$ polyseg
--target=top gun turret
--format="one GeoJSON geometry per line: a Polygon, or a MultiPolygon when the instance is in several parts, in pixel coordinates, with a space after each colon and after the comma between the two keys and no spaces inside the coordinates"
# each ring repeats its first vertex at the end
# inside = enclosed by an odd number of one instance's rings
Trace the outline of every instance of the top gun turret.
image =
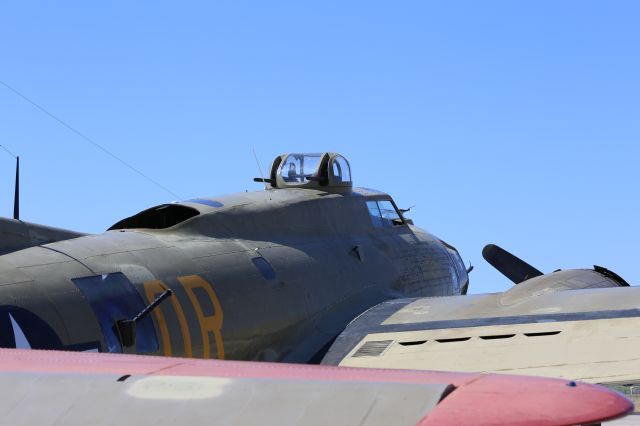
{"type": "Polygon", "coordinates": [[[351,170],[348,161],[340,154],[328,152],[323,154],[318,153],[308,154],[297,153],[285,154],[276,157],[272,165],[269,178],[255,178],[254,181],[269,183],[272,189],[299,188],[310,188],[333,192],[351,192],[352,185],[351,170]]]}

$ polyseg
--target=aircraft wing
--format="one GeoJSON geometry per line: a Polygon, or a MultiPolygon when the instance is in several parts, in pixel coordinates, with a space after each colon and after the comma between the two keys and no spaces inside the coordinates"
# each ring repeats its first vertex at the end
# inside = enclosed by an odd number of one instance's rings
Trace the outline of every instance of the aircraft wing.
{"type": "Polygon", "coordinates": [[[194,426],[216,424],[319,424],[359,425],[504,424],[559,425],[592,423],[625,415],[634,408],[630,401],[616,393],[597,386],[555,379],[527,378],[489,374],[472,374],[395,370],[380,370],[268,363],[186,359],[127,355],[7,349],[0,349],[0,408],[5,424],[72,425],[141,425],[188,424],[194,426]]]}
{"type": "Polygon", "coordinates": [[[384,302],[360,315],[339,336],[323,359],[322,364],[374,368],[403,368],[435,370],[479,371],[567,378],[614,386],[640,384],[640,287],[621,285],[620,278],[603,268],[558,271],[529,279],[502,293],[431,298],[399,299],[384,302]]]}

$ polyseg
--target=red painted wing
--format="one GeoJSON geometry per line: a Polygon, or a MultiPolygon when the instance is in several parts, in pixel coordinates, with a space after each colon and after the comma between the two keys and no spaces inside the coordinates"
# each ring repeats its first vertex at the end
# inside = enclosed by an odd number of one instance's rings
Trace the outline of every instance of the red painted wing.
{"type": "Polygon", "coordinates": [[[226,424],[405,424],[438,425],[446,424],[549,425],[589,424],[622,416],[634,409],[632,403],[620,395],[602,387],[581,383],[573,384],[565,380],[490,374],[456,373],[400,370],[387,370],[249,362],[185,359],[129,355],[5,349],[0,349],[0,411],[4,413],[4,421],[16,424],[154,424],[226,424]],[[118,414],[111,423],[105,414],[115,410],[118,414]]]}

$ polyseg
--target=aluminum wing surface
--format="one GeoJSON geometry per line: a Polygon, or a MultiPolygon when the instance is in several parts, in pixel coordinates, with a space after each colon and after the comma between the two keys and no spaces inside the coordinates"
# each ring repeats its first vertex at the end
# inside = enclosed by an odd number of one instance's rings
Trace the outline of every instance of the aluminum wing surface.
{"type": "Polygon", "coordinates": [[[324,358],[322,364],[374,368],[405,368],[431,370],[479,371],[566,378],[613,386],[640,384],[640,331],[640,287],[620,285],[620,279],[597,267],[592,270],[584,269],[560,271],[528,279],[502,293],[430,298],[398,299],[382,303],[359,316],[341,333],[324,358]]]}
{"type": "Polygon", "coordinates": [[[224,424],[263,425],[267,424],[344,425],[514,424],[557,425],[591,423],[624,415],[634,408],[628,400],[616,393],[597,386],[560,380],[511,376],[414,371],[358,369],[337,367],[187,359],[107,354],[5,349],[0,349],[0,409],[7,424],[70,425],[147,425],[182,424],[197,425],[224,424]]]}

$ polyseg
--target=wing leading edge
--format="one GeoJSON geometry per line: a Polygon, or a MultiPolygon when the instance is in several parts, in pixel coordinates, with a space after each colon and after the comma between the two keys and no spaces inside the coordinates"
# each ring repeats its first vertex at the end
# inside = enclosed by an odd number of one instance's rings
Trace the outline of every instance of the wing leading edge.
{"type": "Polygon", "coordinates": [[[338,367],[168,358],[124,355],[0,349],[0,408],[7,423],[16,424],[114,425],[209,424],[213,421],[219,424],[386,424],[515,424],[558,425],[591,423],[624,415],[634,408],[631,402],[616,393],[597,386],[554,379],[493,375],[394,370],[359,369],[338,367]]]}

